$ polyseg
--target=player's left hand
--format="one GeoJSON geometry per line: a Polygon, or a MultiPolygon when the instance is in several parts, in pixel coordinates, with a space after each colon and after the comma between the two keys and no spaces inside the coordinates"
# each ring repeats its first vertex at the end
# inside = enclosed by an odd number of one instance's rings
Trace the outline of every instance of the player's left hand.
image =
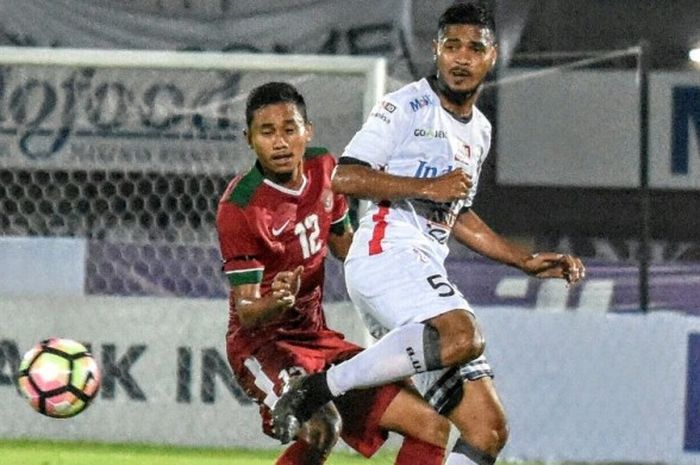
{"type": "Polygon", "coordinates": [[[570,284],[576,283],[585,277],[585,267],[579,258],[571,255],[548,252],[531,254],[525,261],[522,266],[523,271],[533,276],[540,278],[559,278],[564,279],[570,284]]]}
{"type": "Polygon", "coordinates": [[[273,279],[271,286],[272,296],[279,306],[285,309],[293,307],[297,295],[300,289],[301,281],[301,277],[304,267],[300,265],[295,270],[282,272],[278,273],[273,279]]]}

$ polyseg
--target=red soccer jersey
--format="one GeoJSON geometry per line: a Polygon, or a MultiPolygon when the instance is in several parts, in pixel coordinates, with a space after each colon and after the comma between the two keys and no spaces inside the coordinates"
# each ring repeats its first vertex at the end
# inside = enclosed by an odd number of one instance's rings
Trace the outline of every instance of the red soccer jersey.
{"type": "Polygon", "coordinates": [[[247,172],[235,177],[229,184],[219,203],[217,218],[217,226],[224,271],[232,285],[260,283],[262,296],[268,293],[274,276],[281,271],[293,271],[299,264],[304,266],[300,288],[294,307],[263,326],[253,329],[242,328],[232,301],[230,307],[229,332],[237,347],[248,352],[271,340],[278,340],[285,337],[310,337],[327,328],[321,305],[324,280],[324,259],[327,253],[327,242],[332,227],[342,227],[348,219],[348,209],[345,197],[331,192],[331,175],[337,161],[326,149],[311,148],[306,151],[303,167],[303,184],[297,191],[276,184],[264,177],[258,162],[247,172]]]}

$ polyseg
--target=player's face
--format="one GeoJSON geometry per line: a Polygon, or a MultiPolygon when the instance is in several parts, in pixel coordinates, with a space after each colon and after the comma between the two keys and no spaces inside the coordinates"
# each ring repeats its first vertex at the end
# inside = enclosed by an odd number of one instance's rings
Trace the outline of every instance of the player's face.
{"type": "Polygon", "coordinates": [[[495,40],[491,31],[487,28],[474,25],[456,24],[447,26],[444,32],[433,44],[433,51],[435,55],[438,76],[452,90],[456,92],[474,92],[494,65],[497,55],[495,40]]]}
{"type": "Polygon", "coordinates": [[[286,102],[267,105],[255,110],[249,131],[247,133],[248,143],[255,152],[266,175],[275,181],[284,184],[294,184],[301,179],[301,166],[306,147],[312,136],[312,128],[310,123],[305,123],[303,117],[295,104],[286,102]]]}

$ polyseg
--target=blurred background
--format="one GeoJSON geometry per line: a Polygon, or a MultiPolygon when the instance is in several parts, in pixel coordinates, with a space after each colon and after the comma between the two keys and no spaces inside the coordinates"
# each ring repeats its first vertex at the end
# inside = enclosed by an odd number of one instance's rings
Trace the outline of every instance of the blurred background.
{"type": "MultiPolygon", "coordinates": [[[[0,0],[0,289],[0,393],[11,395],[14,360],[40,338],[63,332],[93,344],[114,385],[107,403],[150,401],[153,408],[165,405],[194,422],[215,416],[216,389],[233,394],[225,406],[258,422],[231,376],[221,352],[228,290],[222,274],[214,224],[217,202],[228,180],[251,165],[254,157],[242,139],[247,91],[267,80],[290,80],[306,96],[318,143],[339,154],[366,117],[367,78],[328,60],[345,57],[384,58],[386,78],[377,81],[386,92],[432,73],[432,44],[439,16],[452,1],[352,0],[231,1],[227,0],[0,0]],[[298,54],[311,56],[318,69],[270,69],[267,65],[298,54]],[[262,57],[257,67],[226,61],[219,53],[233,57],[251,53],[262,57]],[[153,55],[119,56],[122,51],[173,52],[166,67],[153,55]],[[141,344],[177,368],[138,358],[141,344]],[[174,341],[147,330],[160,320],[174,341]]],[[[576,287],[530,279],[454,245],[447,265],[452,278],[483,318],[512,420],[515,433],[506,454],[535,459],[689,463],[700,448],[700,340],[695,332],[700,311],[700,63],[691,61],[692,50],[700,47],[700,10],[696,1],[542,0],[496,0],[485,2],[495,11],[500,57],[477,103],[494,125],[494,143],[481,175],[475,209],[496,231],[533,250],[554,250],[581,255],[588,268],[588,280],[576,287]],[[645,418],[662,418],[664,424],[650,424],[645,418]]],[[[114,409],[85,413],[111,419],[96,426],[87,420],[71,431],[32,423],[26,412],[0,432],[3,436],[54,437],[272,447],[247,427],[220,436],[184,421],[181,436],[159,437],[154,418],[128,417],[137,431],[125,432],[114,409]]],[[[326,301],[330,320],[359,342],[371,342],[347,300],[341,263],[328,260],[326,301]]]]}

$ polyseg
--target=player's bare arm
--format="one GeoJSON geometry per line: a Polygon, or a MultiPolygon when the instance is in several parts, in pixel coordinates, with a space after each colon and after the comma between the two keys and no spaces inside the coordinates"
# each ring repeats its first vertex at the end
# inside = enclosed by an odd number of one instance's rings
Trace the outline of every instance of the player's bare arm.
{"type": "Polygon", "coordinates": [[[344,261],[348,253],[352,241],[353,235],[352,227],[348,225],[341,234],[331,233],[328,238],[328,245],[333,255],[340,260],[344,261]]]}
{"type": "Polygon", "coordinates": [[[242,325],[247,328],[253,328],[261,326],[274,319],[287,310],[293,307],[300,286],[303,267],[299,266],[293,271],[280,272],[273,279],[270,292],[263,296],[260,295],[260,283],[232,286],[231,295],[242,325]]]}
{"type": "Polygon", "coordinates": [[[418,178],[394,175],[373,169],[368,166],[356,164],[342,164],[336,167],[332,182],[333,191],[358,198],[374,200],[393,200],[421,198],[441,203],[466,198],[472,183],[470,176],[461,170],[454,170],[443,175],[432,178],[418,178]]]}
{"type": "Polygon", "coordinates": [[[493,260],[518,268],[530,275],[540,278],[561,278],[570,283],[575,283],[585,277],[585,268],[581,260],[577,257],[569,255],[551,252],[532,253],[514,244],[492,230],[472,209],[459,216],[453,228],[453,234],[457,241],[478,253],[493,260]]]}

